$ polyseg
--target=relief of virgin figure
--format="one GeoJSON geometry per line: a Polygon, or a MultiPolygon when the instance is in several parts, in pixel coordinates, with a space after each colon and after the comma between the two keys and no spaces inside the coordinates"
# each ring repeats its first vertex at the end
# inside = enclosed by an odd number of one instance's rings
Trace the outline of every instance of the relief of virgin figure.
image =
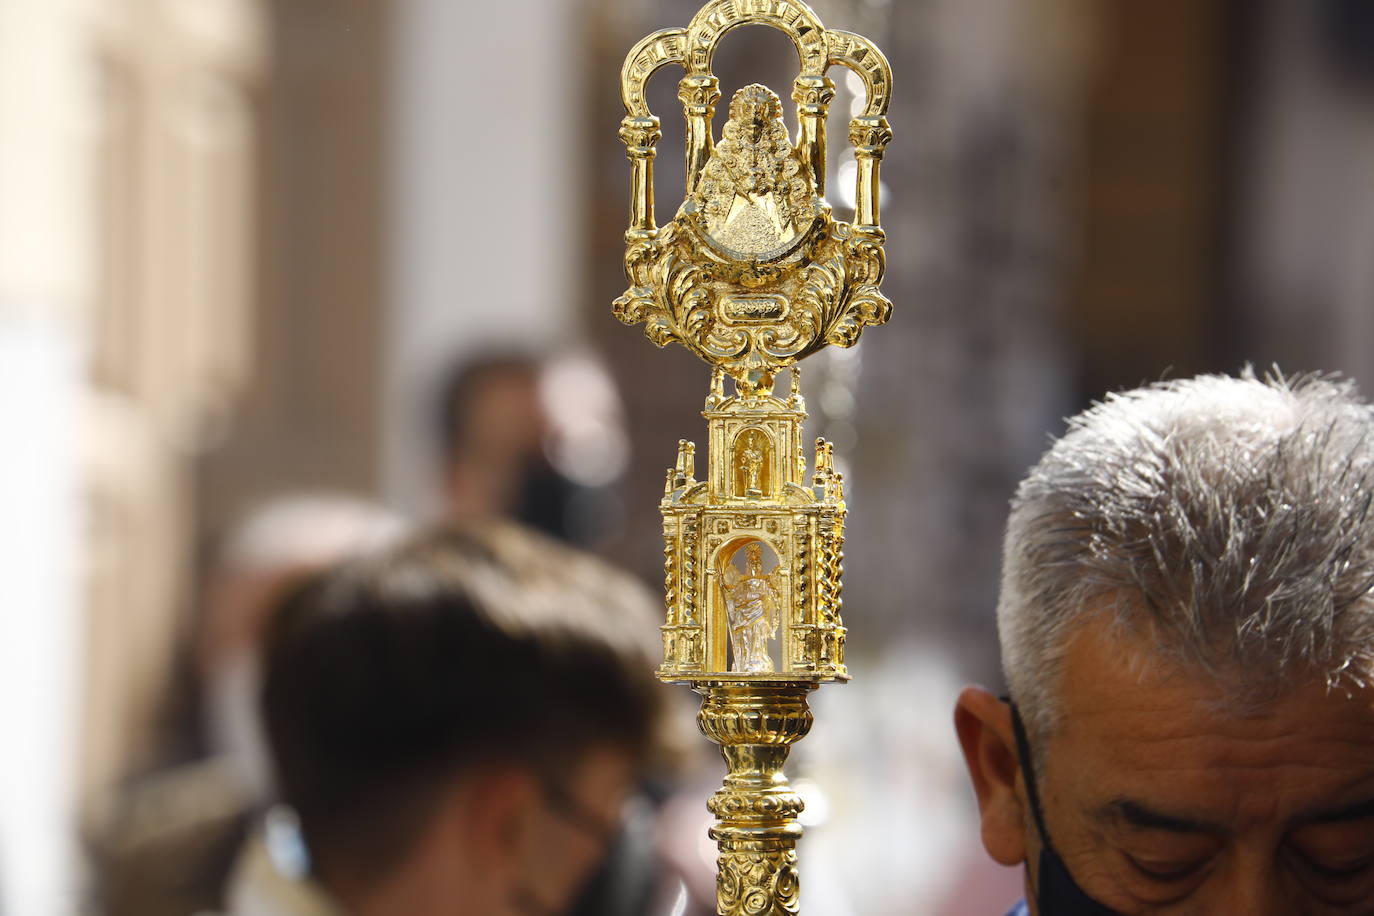
{"type": "Polygon", "coordinates": [[[758,542],[750,542],[745,546],[746,570],[741,572],[732,559],[723,565],[722,588],[726,602],[732,655],[731,670],[744,673],[767,673],[775,670],[769,643],[776,636],[780,618],[781,599],[777,569],[768,574],[763,568],[762,545],[758,542]]]}
{"type": "Polygon", "coordinates": [[[716,243],[747,256],[755,256],[784,247],[804,231],[818,210],[807,169],[791,142],[781,115],[780,98],[767,87],[755,83],[737,91],[731,101],[728,120],[705,168],[693,201],[704,218],[706,232],[716,243]]]}

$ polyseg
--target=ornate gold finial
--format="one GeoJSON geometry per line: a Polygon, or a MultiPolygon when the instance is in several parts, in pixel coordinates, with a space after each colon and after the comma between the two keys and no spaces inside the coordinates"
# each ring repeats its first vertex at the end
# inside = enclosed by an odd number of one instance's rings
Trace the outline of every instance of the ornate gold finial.
{"type": "Polygon", "coordinates": [[[710,833],[718,843],[718,911],[729,916],[775,916],[799,912],[796,849],[802,803],[781,772],[791,744],[807,734],[813,721],[805,696],[821,682],[847,679],[840,596],[845,499],[830,444],[818,439],[809,484],[802,426],[806,413],[796,361],[830,344],[852,347],[865,327],[886,322],[892,306],[878,289],[885,267],[878,195],[880,162],[891,135],[885,116],[891,85],[890,68],[878,49],[859,35],[826,28],[800,0],[711,0],[686,27],[655,32],[632,48],[622,71],[621,92],[627,113],[620,130],[631,165],[631,197],[625,268],[630,287],[613,305],[617,319],[640,324],[659,347],[676,340],[714,367],[704,409],[709,435],[706,479],[695,480],[694,444],[682,439],[663,495],[666,618],[661,679],[692,684],[705,697],[698,724],[721,747],[730,772],[709,805],[719,820],[710,833]],[[757,83],[734,92],[720,139],[713,137],[712,120],[722,93],[710,66],[723,34],[745,24],[767,24],[788,34],[797,48],[802,69],[792,86],[799,133],[789,136],[779,95],[757,83]],[[655,223],[653,165],[661,126],[644,101],[647,79],[669,63],[686,70],[678,88],[686,125],[686,180],[682,205],[667,226],[655,223]],[[863,112],[851,119],[848,137],[857,160],[854,222],[837,221],[824,197],[827,160],[826,114],[836,91],[826,72],[834,64],[859,74],[866,89],[863,112]],[[772,394],[777,372],[792,367],[787,399],[772,394]],[[733,394],[726,394],[724,376],[734,379],[733,394]]]}
{"type": "Polygon", "coordinates": [[[678,445],[679,447],[675,480],[679,482],[679,486],[686,486],[695,483],[695,443],[685,439],[680,439],[678,445]]]}
{"type": "Polygon", "coordinates": [[[865,327],[885,322],[892,306],[878,289],[885,267],[878,203],[880,162],[891,135],[885,116],[892,77],[887,62],[872,44],[858,35],[824,28],[806,4],[792,0],[712,0],[685,29],[667,29],[648,36],[632,50],[622,71],[622,96],[627,112],[620,131],[632,164],[631,215],[625,264],[630,287],[615,303],[615,316],[627,323],[645,323],[645,334],[660,347],[676,340],[707,361],[724,368],[746,392],[769,389],[776,371],[829,344],[852,347],[865,327]],[[710,67],[717,44],[726,31],[743,24],[767,24],[788,33],[797,45],[803,68],[792,88],[800,128],[794,145],[783,123],[778,95],[760,85],[746,86],[734,94],[719,144],[715,142],[710,125],[721,92],[710,67]],[[644,86],[651,75],[667,64],[678,64],[688,72],[679,85],[686,121],[686,185],[684,203],[668,226],[655,226],[652,164],[661,129],[645,103],[644,86]],[[854,223],[836,221],[823,197],[827,158],[825,118],[835,85],[825,74],[831,65],[847,66],[862,77],[868,93],[863,113],[851,120],[849,135],[857,159],[854,223]]]}

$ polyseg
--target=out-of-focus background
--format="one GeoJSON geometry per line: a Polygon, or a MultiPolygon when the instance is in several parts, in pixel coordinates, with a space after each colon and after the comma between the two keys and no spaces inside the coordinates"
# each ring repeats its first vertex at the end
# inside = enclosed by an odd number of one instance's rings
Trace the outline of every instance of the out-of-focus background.
{"type": "MultiPolygon", "coordinates": [[[[431,414],[444,375],[465,359],[526,352],[548,360],[538,392],[573,537],[652,581],[662,581],[656,503],[679,436],[700,439],[707,369],[680,348],[660,352],[608,313],[618,293],[629,174],[617,133],[622,55],[646,31],[688,22],[696,0],[0,0],[0,750],[0,913],[40,916],[90,908],[90,842],[128,782],[195,752],[197,638],[212,565],[234,525],[258,505],[290,493],[348,493],[414,519],[438,516],[444,491],[431,414]]],[[[883,197],[893,318],[854,349],[815,357],[804,374],[813,434],[831,438],[851,484],[845,603],[853,684],[819,692],[815,733],[798,747],[791,769],[812,800],[802,862],[809,911],[824,916],[994,913],[1017,894],[1018,876],[985,862],[949,721],[962,681],[998,682],[993,620],[1001,523],[1012,486],[1066,416],[1107,390],[1158,378],[1278,362],[1285,370],[1342,370],[1374,390],[1374,4],[1355,0],[814,0],[826,25],[865,33],[886,51],[896,75],[883,197]]],[[[749,28],[727,38],[716,66],[726,94],[755,79],[786,90],[796,61],[783,35],[749,28]]],[[[681,200],[681,134],[675,75],[660,75],[650,97],[666,128],[658,162],[660,219],[681,200]]],[[[853,87],[842,80],[832,119],[833,203],[845,215],[843,142],[853,87]]],[[[483,419],[488,428],[516,422],[519,395],[483,419]]]]}

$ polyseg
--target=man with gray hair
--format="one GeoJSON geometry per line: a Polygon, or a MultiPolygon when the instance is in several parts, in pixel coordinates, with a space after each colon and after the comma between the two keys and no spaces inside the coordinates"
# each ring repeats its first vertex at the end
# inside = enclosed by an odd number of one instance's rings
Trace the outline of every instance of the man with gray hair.
{"type": "Polygon", "coordinates": [[[956,725],[980,808],[982,839],[989,854],[1003,865],[1027,864],[1027,901],[1012,912],[1056,916],[1079,914],[1374,914],[1374,411],[1345,383],[1318,377],[1257,379],[1249,370],[1238,378],[1212,376],[1162,383],[1108,398],[1076,418],[1021,485],[1013,501],[1006,537],[998,622],[1009,701],[977,688],[965,689],[956,708],[956,725]]]}

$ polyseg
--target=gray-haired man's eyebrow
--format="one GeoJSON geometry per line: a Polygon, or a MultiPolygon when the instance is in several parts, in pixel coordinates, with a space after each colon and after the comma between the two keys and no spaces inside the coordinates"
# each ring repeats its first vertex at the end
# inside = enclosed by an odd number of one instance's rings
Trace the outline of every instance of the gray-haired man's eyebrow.
{"type": "Polygon", "coordinates": [[[1100,807],[1097,818],[1122,823],[1135,828],[1185,834],[1207,833],[1216,834],[1226,832],[1223,828],[1207,821],[1157,811],[1138,801],[1117,798],[1100,807]]]}
{"type": "Polygon", "coordinates": [[[1321,812],[1303,819],[1303,824],[1320,824],[1341,823],[1366,819],[1374,817],[1374,797],[1367,800],[1339,808],[1321,812]]]}

